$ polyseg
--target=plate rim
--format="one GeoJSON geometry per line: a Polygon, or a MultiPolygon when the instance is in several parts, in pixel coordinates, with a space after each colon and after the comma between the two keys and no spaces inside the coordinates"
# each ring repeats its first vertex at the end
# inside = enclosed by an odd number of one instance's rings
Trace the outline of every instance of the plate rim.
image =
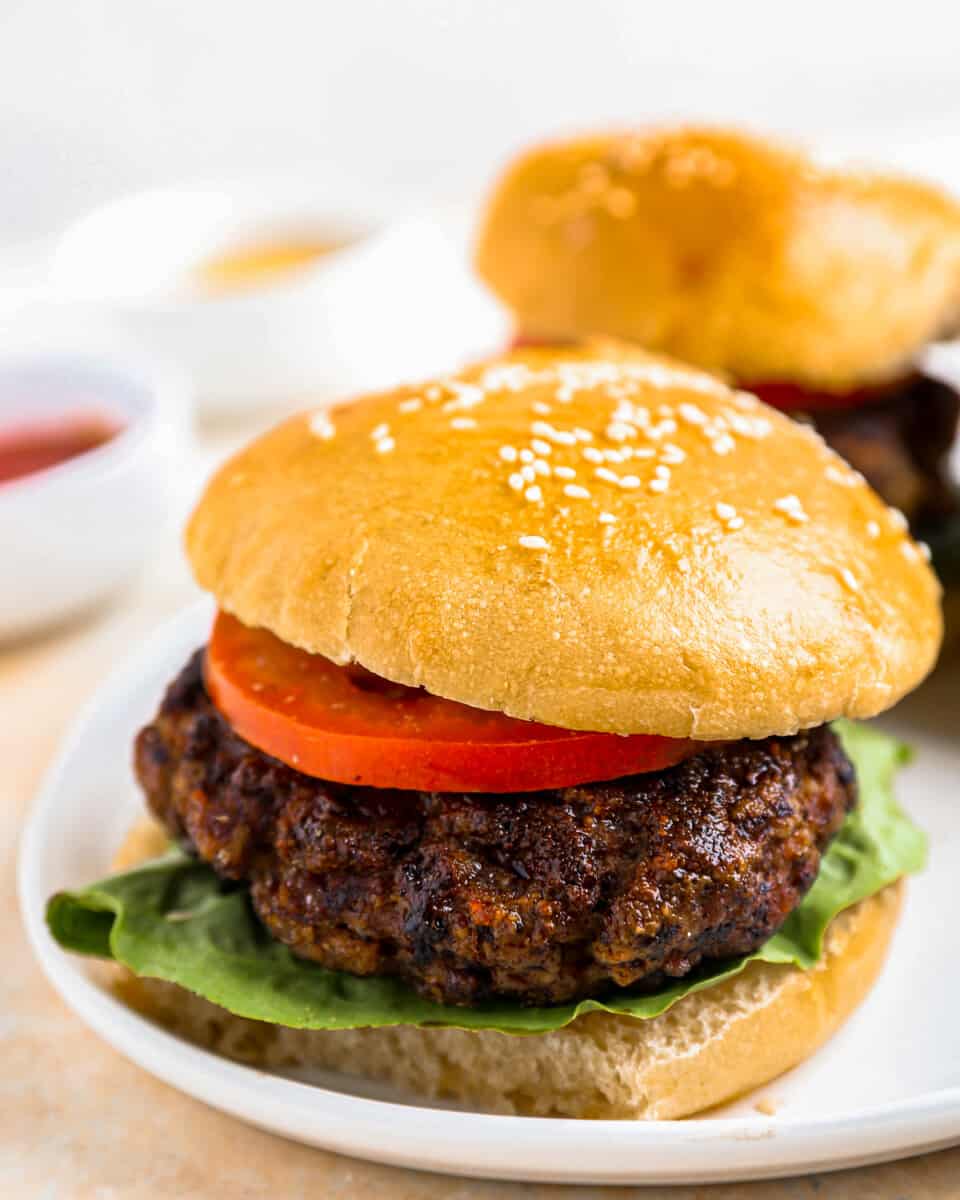
{"type": "Polygon", "coordinates": [[[102,681],[78,712],[42,780],[23,829],[18,858],[18,897],[29,943],[47,979],[70,1009],[106,1042],[154,1077],[240,1120],[323,1149],[394,1166],[486,1179],[587,1184],[693,1184],[779,1177],[877,1163],[940,1149],[960,1141],[960,1085],[942,1088],[871,1107],[803,1119],[739,1116],[644,1122],[515,1116],[435,1108],[364,1097],[291,1079],[224,1058],[173,1035],[131,1009],[88,977],[80,959],[59,948],[45,927],[44,908],[49,886],[42,877],[42,850],[54,820],[69,793],[70,764],[97,718],[116,708],[124,693],[144,687],[141,678],[172,658],[208,624],[213,605],[206,599],[187,606],[162,623],[102,681]]]}

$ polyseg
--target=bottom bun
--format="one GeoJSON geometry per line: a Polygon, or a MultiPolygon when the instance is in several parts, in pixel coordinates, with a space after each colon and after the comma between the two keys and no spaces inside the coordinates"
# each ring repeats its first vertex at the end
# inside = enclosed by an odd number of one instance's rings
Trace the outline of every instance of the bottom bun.
{"type": "MultiPolygon", "coordinates": [[[[186,1039],[233,1059],[268,1068],[312,1067],[330,1069],[389,1083],[421,1098],[458,1101],[473,1108],[504,1114],[615,1119],[669,1119],[687,1116],[731,1099],[770,1081],[816,1051],[836,1030],[865,996],[882,966],[900,908],[902,883],[897,883],[839,915],[828,928],[822,959],[810,970],[756,962],[732,979],[684,998],[659,1017],[643,1020],[603,1013],[587,1014],[563,1029],[545,1034],[517,1036],[493,1032],[407,1026],[333,1031],[296,1030],[240,1018],[172,984],[133,976],[124,969],[114,986],[126,1003],[186,1039]]],[[[156,854],[164,840],[156,828],[134,830],[114,864],[125,869],[156,854]]]]}

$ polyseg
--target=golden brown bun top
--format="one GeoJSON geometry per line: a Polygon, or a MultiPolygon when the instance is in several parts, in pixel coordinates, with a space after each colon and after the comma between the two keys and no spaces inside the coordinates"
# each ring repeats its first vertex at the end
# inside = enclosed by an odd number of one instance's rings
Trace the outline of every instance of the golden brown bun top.
{"type": "Polygon", "coordinates": [[[895,514],[810,430],[699,372],[656,357],[608,348],[589,351],[525,351],[438,380],[374,396],[334,411],[296,416],[255,441],[218,471],[191,519],[186,541],[196,577],[225,610],[302,648],[477,707],[575,729],[726,739],[791,732],[842,715],[865,718],[891,705],[930,670],[942,635],[938,584],[895,514]]]}
{"type": "Polygon", "coordinates": [[[960,206],[939,190],[907,179],[821,169],[797,152],[741,134],[707,129],[677,129],[588,137],[545,145],[523,155],[509,167],[492,193],[475,255],[480,274],[514,312],[521,335],[542,340],[575,340],[591,333],[619,337],[750,382],[786,380],[832,390],[889,378],[904,370],[919,349],[954,326],[960,314],[960,206]]]}

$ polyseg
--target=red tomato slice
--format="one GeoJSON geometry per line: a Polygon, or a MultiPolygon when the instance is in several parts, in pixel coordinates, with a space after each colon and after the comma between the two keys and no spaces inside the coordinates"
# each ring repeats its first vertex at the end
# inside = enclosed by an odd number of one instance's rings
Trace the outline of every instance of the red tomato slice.
{"type": "Polygon", "coordinates": [[[520,350],[530,348],[561,348],[574,346],[578,343],[572,339],[541,337],[525,335],[521,332],[516,332],[507,347],[508,351],[520,350]]]}
{"type": "Polygon", "coordinates": [[[205,660],[205,681],[212,700],[237,733],[251,744],[305,774],[333,781],[377,787],[429,791],[486,792],[536,791],[660,770],[698,752],[703,743],[648,735],[619,735],[571,731],[512,718],[430,695],[423,690],[394,684],[355,666],[344,667],[286,644],[266,630],[249,628],[222,612],[216,618],[205,660]]]}
{"type": "Polygon", "coordinates": [[[787,382],[777,382],[739,383],[741,388],[754,394],[770,406],[786,412],[806,412],[814,415],[819,411],[849,409],[860,407],[881,401],[891,394],[902,389],[903,380],[878,386],[858,388],[846,392],[834,393],[808,390],[799,385],[787,382]]]}

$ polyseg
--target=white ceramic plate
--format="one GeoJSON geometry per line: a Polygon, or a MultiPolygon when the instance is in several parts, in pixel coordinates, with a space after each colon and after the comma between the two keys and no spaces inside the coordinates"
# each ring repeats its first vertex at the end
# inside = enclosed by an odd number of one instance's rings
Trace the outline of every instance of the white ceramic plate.
{"type": "Polygon", "coordinates": [[[77,1014],[113,1046],[165,1082],[250,1123],[312,1145],[392,1164],[457,1174],[524,1180],[594,1183],[690,1183],[788,1175],[881,1161],[960,1141],[960,1026],[955,1017],[960,975],[954,898],[960,869],[960,829],[956,809],[960,770],[956,706],[959,673],[944,671],[885,723],[915,743],[920,757],[901,777],[901,796],[932,836],[929,870],[914,882],[887,968],[865,1005],[822,1053],[755,1095],[701,1120],[645,1123],[514,1118],[446,1108],[426,1108],[371,1087],[342,1076],[304,1081],[233,1064],[176,1038],[128,1009],[95,982],[84,960],[64,953],[50,940],[43,922],[44,901],[59,888],[79,885],[104,873],[140,802],[130,774],[129,740],[151,713],[163,687],[205,636],[211,610],[203,605],[181,614],[111,679],[80,718],[38,798],[24,838],[21,859],[21,904],[31,939],[47,976],[77,1014]]]}

